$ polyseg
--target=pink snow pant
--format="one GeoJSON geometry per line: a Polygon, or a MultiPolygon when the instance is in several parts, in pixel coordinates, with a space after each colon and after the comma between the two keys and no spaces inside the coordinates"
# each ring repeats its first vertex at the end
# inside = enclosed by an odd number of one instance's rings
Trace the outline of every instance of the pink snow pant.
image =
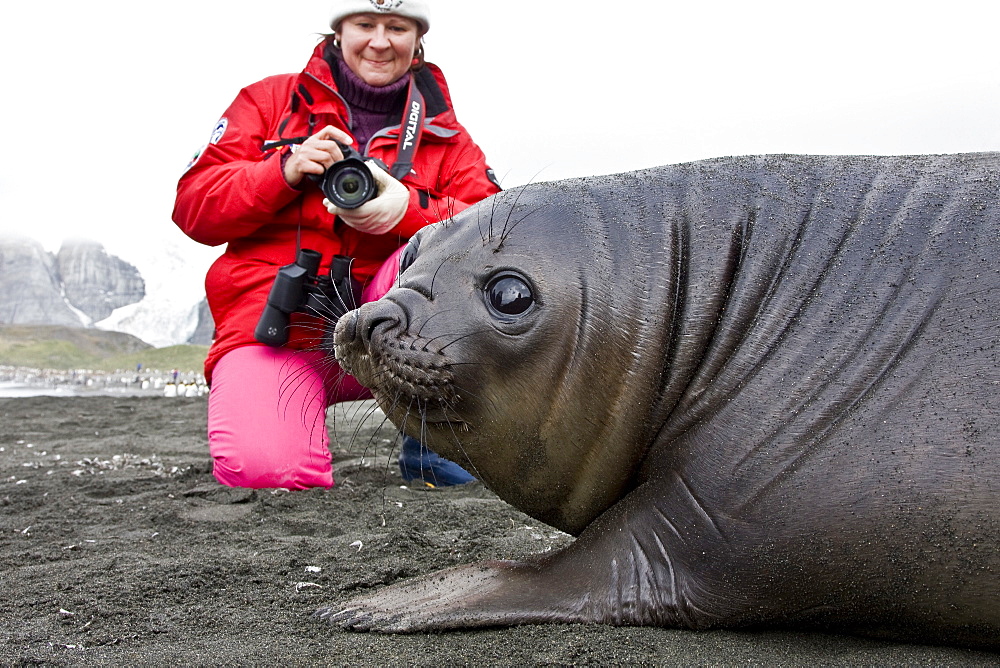
{"type": "MultiPolygon", "coordinates": [[[[234,487],[302,489],[317,487],[329,488],[334,484],[326,416],[327,407],[338,402],[368,398],[372,395],[352,377],[341,372],[335,361],[316,351],[300,351],[261,345],[250,345],[234,349],[223,356],[214,368],[208,404],[208,432],[210,452],[214,461],[213,474],[221,484],[234,487]]],[[[362,303],[378,299],[390,289],[398,274],[398,259],[402,247],[386,261],[362,294],[362,303]]]]}

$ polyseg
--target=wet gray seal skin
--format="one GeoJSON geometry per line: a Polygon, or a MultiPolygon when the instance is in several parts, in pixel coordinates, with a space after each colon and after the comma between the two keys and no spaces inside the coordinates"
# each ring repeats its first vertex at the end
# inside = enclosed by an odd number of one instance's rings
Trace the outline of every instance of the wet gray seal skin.
{"type": "Polygon", "coordinates": [[[1000,153],[941,156],[881,157],[761,156],[717,159],[617,175],[540,184],[500,194],[414,237],[397,288],[340,320],[335,352],[343,367],[370,387],[392,422],[478,475],[500,497],[534,517],[579,537],[568,549],[527,561],[464,565],[383,589],[318,614],[348,629],[416,631],[543,622],[589,622],[690,628],[776,626],[842,631],[916,641],[1000,648],[1000,153]]]}

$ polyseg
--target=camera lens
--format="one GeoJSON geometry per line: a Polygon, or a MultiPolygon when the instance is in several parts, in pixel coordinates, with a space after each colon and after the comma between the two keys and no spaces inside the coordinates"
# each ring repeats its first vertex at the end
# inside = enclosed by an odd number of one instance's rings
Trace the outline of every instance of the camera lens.
{"type": "Polygon", "coordinates": [[[337,198],[343,203],[339,205],[347,209],[358,206],[368,199],[367,194],[371,187],[371,179],[370,174],[364,174],[358,169],[354,167],[347,167],[336,174],[332,180],[332,187],[337,198]]]}
{"type": "Polygon", "coordinates": [[[343,179],[339,184],[339,190],[346,194],[353,195],[361,189],[361,184],[354,174],[343,179]]]}
{"type": "Polygon", "coordinates": [[[375,183],[370,171],[364,163],[358,160],[347,159],[336,163],[329,168],[323,183],[323,191],[327,198],[334,204],[342,208],[348,209],[357,208],[374,197],[376,192],[375,183]]]}

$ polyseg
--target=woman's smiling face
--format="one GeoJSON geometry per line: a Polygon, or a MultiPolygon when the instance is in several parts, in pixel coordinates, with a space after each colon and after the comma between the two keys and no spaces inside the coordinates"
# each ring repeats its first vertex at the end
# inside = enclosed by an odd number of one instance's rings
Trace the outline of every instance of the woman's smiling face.
{"type": "Polygon", "coordinates": [[[417,21],[397,15],[356,14],[344,18],[337,33],[339,37],[344,61],[365,83],[374,86],[384,86],[395,82],[405,74],[411,66],[420,36],[417,21]]]}

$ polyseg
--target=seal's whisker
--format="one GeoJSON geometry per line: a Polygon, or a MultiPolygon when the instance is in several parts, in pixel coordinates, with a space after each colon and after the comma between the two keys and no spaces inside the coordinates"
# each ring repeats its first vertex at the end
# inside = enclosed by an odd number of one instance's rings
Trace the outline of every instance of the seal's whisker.
{"type": "MultiPolygon", "coordinates": [[[[310,359],[304,366],[289,370],[293,359],[289,358],[282,363],[282,377],[279,383],[278,394],[278,404],[276,408],[283,419],[287,419],[293,400],[298,396],[299,412],[299,418],[302,425],[308,429],[310,453],[312,453],[313,440],[318,429],[325,429],[325,411],[315,411],[310,419],[310,407],[314,405],[313,398],[315,394],[323,391],[321,384],[317,388],[317,378],[310,376],[310,370],[315,368],[316,361],[310,359]]],[[[309,351],[296,351],[304,354],[309,351]]]]}
{"type": "MultiPolygon", "coordinates": [[[[299,322],[295,323],[295,327],[297,330],[311,334],[321,334],[325,331],[325,327],[320,327],[317,323],[305,321],[306,322],[299,322]]],[[[323,316],[319,314],[316,316],[322,318],[323,316]]],[[[323,318],[323,322],[325,323],[327,319],[323,318]]]]}
{"type": "Polygon", "coordinates": [[[525,184],[520,187],[514,201],[508,210],[504,225],[501,231],[499,243],[493,252],[499,252],[513,227],[523,220],[523,218],[508,229],[511,217],[516,209],[521,197],[525,192],[528,186],[532,185],[537,177],[544,168],[537,171],[525,184]]]}
{"type": "MultiPolygon", "coordinates": [[[[445,333],[447,334],[442,334],[429,339],[422,339],[425,351],[428,351],[427,347],[439,340],[448,337],[455,335],[451,333],[445,333]]],[[[450,310],[448,311],[443,311],[439,314],[446,314],[451,313],[456,311],[454,310],[450,310]]],[[[428,318],[424,323],[425,324],[432,319],[428,318]]],[[[439,352],[444,348],[438,349],[434,352],[439,352]]]]}
{"type": "MultiPolygon", "coordinates": [[[[476,162],[481,156],[474,155],[479,149],[474,149],[470,146],[465,146],[458,154],[457,161],[461,164],[466,160],[470,160],[470,162],[476,162]]],[[[453,197],[448,200],[447,211],[447,217],[443,219],[447,225],[451,220],[455,216],[454,203],[456,199],[453,197]]],[[[458,173],[452,181],[452,186],[463,186],[471,176],[465,173],[458,173]]]]}
{"type": "MultiPolygon", "coordinates": [[[[360,419],[355,418],[355,427],[350,439],[351,444],[355,442],[360,434],[362,425],[371,417],[375,414],[378,407],[366,403],[358,407],[356,411],[364,411],[360,419]]],[[[384,414],[381,423],[374,429],[361,453],[361,457],[364,458],[368,456],[370,449],[376,448],[376,436],[380,429],[388,422],[388,418],[384,414]]]]}
{"type": "Polygon", "coordinates": [[[480,213],[477,209],[477,224],[484,247],[493,239],[493,221],[495,217],[498,203],[498,197],[494,195],[491,199],[490,204],[490,209],[488,235],[483,235],[480,213]]]}
{"type": "Polygon", "coordinates": [[[461,463],[462,467],[470,467],[475,478],[481,482],[485,483],[482,475],[475,464],[472,458],[466,450],[459,436],[456,432],[452,421],[448,421],[449,429],[450,430],[455,443],[456,447],[462,454],[465,457],[466,461],[461,463]]]}
{"type": "Polygon", "coordinates": [[[279,387],[279,397],[286,397],[283,416],[287,416],[287,412],[293,397],[297,395],[302,388],[306,388],[301,400],[302,411],[301,417],[305,426],[306,408],[309,402],[311,392],[316,391],[311,388],[312,383],[309,376],[309,364],[288,372],[288,368],[291,363],[291,358],[282,363],[283,375],[279,387]]]}
{"type": "Polygon", "coordinates": [[[437,277],[438,273],[444,266],[446,260],[442,260],[432,276],[429,289],[429,300],[434,302],[434,284],[437,277]]]}
{"type": "MultiPolygon", "coordinates": [[[[487,238],[483,230],[483,213],[481,209],[477,207],[476,212],[476,224],[483,246],[487,245],[487,238]]],[[[490,220],[492,220],[492,216],[496,206],[494,201],[492,204],[492,208],[490,214],[490,220]]]]}
{"type": "Polygon", "coordinates": [[[453,344],[470,337],[488,333],[490,330],[480,330],[474,331],[458,337],[440,348],[439,351],[440,353],[453,344]]]}
{"type": "MultiPolygon", "coordinates": [[[[385,510],[387,501],[386,490],[390,474],[392,458],[402,437],[406,437],[402,429],[396,427],[396,437],[392,440],[386,464],[383,470],[383,483],[381,493],[381,512],[383,527],[385,524],[385,510]]],[[[380,430],[387,422],[391,422],[387,417],[389,412],[394,412],[396,407],[400,405],[400,400],[403,396],[401,392],[396,392],[389,410],[379,428],[380,430]]],[[[410,407],[410,403],[408,403],[405,415],[409,416],[410,407]]]]}
{"type": "MultiPolygon", "coordinates": [[[[499,252],[503,245],[503,243],[506,238],[506,231],[511,217],[516,209],[521,197],[524,193],[528,185],[526,184],[518,188],[514,201],[510,206],[507,211],[503,227],[501,231],[499,241],[497,245],[494,249],[494,252],[499,252]]],[[[491,240],[493,239],[492,228],[492,219],[491,222],[491,240]]]]}
{"type": "MultiPolygon", "coordinates": [[[[450,309],[443,311],[437,312],[433,314],[422,322],[419,329],[416,334],[416,337],[422,338],[422,332],[424,327],[432,320],[437,316],[452,313],[456,310],[454,309],[450,309]]],[[[435,340],[442,337],[439,336],[432,339],[427,340],[427,343],[433,342],[435,340]]]]}
{"type": "MultiPolygon", "coordinates": [[[[481,212],[477,209],[477,226],[479,230],[483,246],[487,245],[489,241],[492,241],[494,233],[493,228],[493,222],[496,216],[496,212],[498,203],[498,199],[496,195],[491,197],[490,204],[490,211],[488,233],[489,234],[484,236],[482,230],[482,225],[480,216],[481,212]]],[[[510,174],[510,170],[508,170],[501,181],[506,180],[510,174]]]]}
{"type": "MultiPolygon", "coordinates": [[[[426,407],[421,405],[421,399],[413,397],[408,404],[406,413],[401,424],[405,424],[412,414],[411,410],[416,403],[417,415],[420,419],[419,438],[421,444],[426,444],[427,438],[426,407]]],[[[438,486],[438,482],[433,469],[426,471],[423,468],[423,457],[420,458],[421,474],[422,479],[425,473],[430,473],[434,486],[438,486]]],[[[404,432],[400,431],[401,435],[404,432]]]]}
{"type": "Polygon", "coordinates": [[[529,211],[523,216],[508,227],[506,223],[505,224],[504,231],[500,238],[500,242],[495,250],[499,251],[509,236],[518,225],[539,211],[546,207],[543,205],[533,210],[529,211]]]}
{"type": "Polygon", "coordinates": [[[475,398],[488,404],[494,409],[496,409],[496,405],[494,401],[481,394],[472,391],[456,384],[454,387],[459,396],[466,396],[475,398]]]}

